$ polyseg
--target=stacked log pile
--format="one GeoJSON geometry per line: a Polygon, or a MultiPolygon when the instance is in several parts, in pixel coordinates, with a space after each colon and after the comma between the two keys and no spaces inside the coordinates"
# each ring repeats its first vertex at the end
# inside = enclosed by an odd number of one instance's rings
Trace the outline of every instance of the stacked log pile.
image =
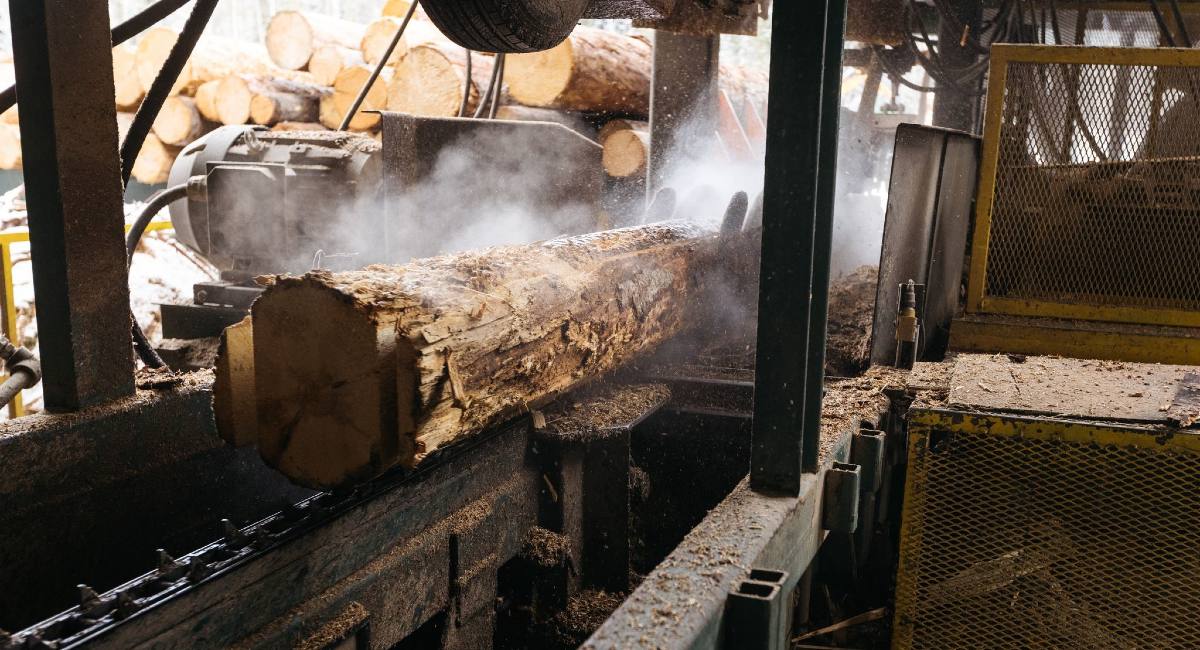
{"type": "MultiPolygon", "coordinates": [[[[408,0],[386,1],[378,19],[366,25],[308,12],[282,11],[270,18],[262,44],[237,42],[207,36],[198,44],[158,117],[134,178],[150,184],[162,183],[178,150],[220,125],[257,124],[269,127],[299,123],[309,128],[337,129],[374,66],[381,60],[410,5],[408,0]]],[[[644,173],[649,144],[645,122],[649,112],[652,47],[645,38],[580,26],[564,43],[545,52],[507,56],[498,118],[547,121],[568,125],[605,144],[605,168],[613,178],[637,177],[644,173]]],[[[419,9],[349,128],[369,132],[378,130],[379,116],[368,111],[390,110],[437,117],[454,117],[464,110],[472,116],[486,96],[497,57],[488,53],[470,53],[447,40],[419,9]]],[[[113,50],[116,106],[122,114],[136,111],[179,35],[177,29],[158,26],[113,50]]],[[[721,82],[736,106],[747,102],[761,109],[765,100],[766,76],[725,66],[721,82]]],[[[0,169],[20,168],[20,139],[15,110],[0,116],[0,169]]],[[[0,81],[12,79],[12,62],[0,60],[0,81]]]]}

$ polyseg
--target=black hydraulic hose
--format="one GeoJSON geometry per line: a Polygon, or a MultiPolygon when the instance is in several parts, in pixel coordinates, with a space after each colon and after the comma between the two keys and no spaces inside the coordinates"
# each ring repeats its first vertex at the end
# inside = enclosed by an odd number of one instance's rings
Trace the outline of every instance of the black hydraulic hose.
{"type": "Polygon", "coordinates": [[[470,92],[472,88],[472,69],[473,53],[469,48],[464,48],[466,53],[466,61],[465,76],[463,94],[457,117],[465,117],[469,106],[470,92]]]}
{"type": "Polygon", "coordinates": [[[479,104],[473,116],[475,118],[480,118],[488,108],[488,104],[492,101],[493,93],[498,93],[497,84],[499,75],[502,70],[502,60],[497,60],[494,65],[488,84],[486,93],[481,99],[479,104]]]}
{"type": "MultiPolygon", "coordinates": [[[[151,198],[131,226],[126,238],[127,260],[131,264],[136,250],[151,220],[163,209],[175,201],[187,197],[187,184],[182,184],[159,191],[151,198]]],[[[167,365],[151,344],[139,325],[131,309],[132,327],[131,333],[133,338],[135,351],[146,366],[153,368],[162,368],[167,365]]]]}
{"type": "Polygon", "coordinates": [[[413,0],[401,24],[383,55],[376,65],[368,79],[359,92],[350,108],[347,112],[339,126],[339,131],[346,131],[349,127],[350,123],[359,110],[367,95],[380,75],[383,69],[390,60],[395,49],[398,45],[419,4],[419,0],[413,0]]]}
{"type": "Polygon", "coordinates": [[[121,147],[122,173],[122,183],[127,187],[134,163],[150,130],[179,75],[193,51],[220,0],[197,0],[178,38],[137,112],[121,147]]]}
{"type": "MultiPolygon", "coordinates": [[[[147,29],[189,2],[191,0],[161,0],[152,5],[113,28],[111,32],[111,38],[114,46],[118,45],[147,29]]],[[[0,92],[0,112],[6,111],[17,103],[16,88],[15,84],[0,92]]]]}
{"type": "Polygon", "coordinates": [[[502,91],[506,65],[506,53],[498,53],[496,65],[499,67],[499,73],[497,77],[488,117],[491,119],[495,119],[498,111],[499,101],[502,91]]]}

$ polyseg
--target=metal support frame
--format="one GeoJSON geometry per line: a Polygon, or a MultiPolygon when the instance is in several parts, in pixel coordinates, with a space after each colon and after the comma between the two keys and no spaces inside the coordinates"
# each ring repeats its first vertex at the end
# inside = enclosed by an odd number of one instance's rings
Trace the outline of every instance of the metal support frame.
{"type": "Polygon", "coordinates": [[[68,411],[134,394],[127,270],[123,235],[122,188],[117,144],[118,138],[113,93],[114,74],[108,58],[95,55],[112,49],[107,1],[101,0],[10,0],[13,44],[18,93],[21,104],[20,123],[38,325],[46,409],[53,411],[68,411]]]}
{"type": "Polygon", "coordinates": [[[826,326],[841,69],[846,0],[825,0],[819,11],[805,3],[778,4],[774,22],[764,201],[763,238],[756,375],[756,390],[751,485],[755,490],[799,495],[802,471],[816,471],[824,355],[824,331],[826,326]]]}
{"type": "Polygon", "coordinates": [[[707,138],[698,138],[689,125],[711,123],[716,111],[716,92],[719,69],[720,35],[700,36],[681,34],[658,30],[654,34],[650,122],[651,150],[647,173],[648,202],[663,185],[670,161],[687,155],[686,151],[677,149],[686,143],[704,142],[707,138]]]}

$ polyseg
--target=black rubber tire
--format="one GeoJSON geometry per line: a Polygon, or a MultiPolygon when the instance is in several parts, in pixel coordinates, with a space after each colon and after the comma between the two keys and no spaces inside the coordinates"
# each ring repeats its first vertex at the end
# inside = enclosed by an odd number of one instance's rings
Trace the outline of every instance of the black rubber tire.
{"type": "Polygon", "coordinates": [[[471,50],[487,52],[523,53],[546,50],[560,43],[569,35],[586,10],[590,0],[423,0],[421,4],[430,18],[443,33],[454,42],[471,50]]]}

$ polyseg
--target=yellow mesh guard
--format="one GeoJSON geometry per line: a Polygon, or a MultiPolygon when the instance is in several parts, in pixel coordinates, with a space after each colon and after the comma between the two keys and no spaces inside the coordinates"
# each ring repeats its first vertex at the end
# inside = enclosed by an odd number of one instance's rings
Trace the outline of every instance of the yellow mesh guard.
{"type": "Polygon", "coordinates": [[[964,649],[999,648],[1200,648],[1200,453],[1194,433],[1157,438],[1143,430],[1099,427],[1074,423],[923,411],[912,420],[893,640],[896,648],[964,649]]]}
{"type": "Polygon", "coordinates": [[[1168,325],[1200,326],[1200,52],[1189,50],[998,45],[993,51],[984,152],[968,306],[979,312],[1168,325]]]}

